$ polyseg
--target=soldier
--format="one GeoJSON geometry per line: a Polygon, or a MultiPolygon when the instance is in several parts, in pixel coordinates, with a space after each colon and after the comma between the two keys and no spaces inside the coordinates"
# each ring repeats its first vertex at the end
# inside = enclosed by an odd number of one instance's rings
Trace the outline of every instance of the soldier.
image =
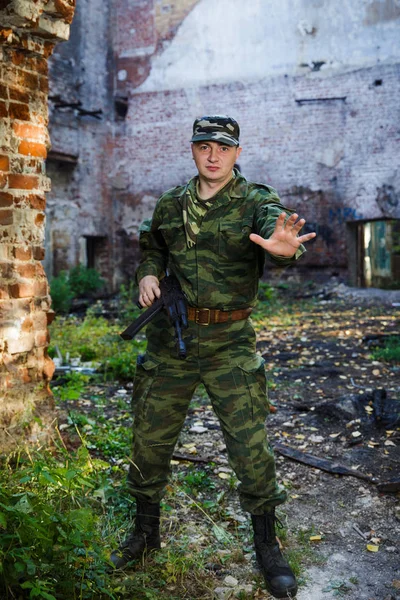
{"type": "Polygon", "coordinates": [[[128,479],[129,490],[136,499],[136,518],[134,531],[110,557],[116,568],[121,568],[147,551],[160,548],[159,520],[160,506],[170,470],[170,460],[185,418],[190,400],[198,384],[203,383],[221,424],[230,463],[240,482],[239,492],[242,509],[251,514],[257,559],[264,576],[268,591],[278,599],[296,595],[297,587],[295,576],[280,551],[275,532],[275,507],[285,501],[286,493],[276,482],[274,456],[266,437],[264,426],[268,411],[264,362],[255,349],[255,333],[249,317],[257,297],[258,281],[263,272],[265,256],[280,266],[291,265],[304,251],[303,243],[315,237],[315,233],[298,236],[305,221],[283,207],[275,190],[269,186],[248,182],[234,166],[242,150],[239,144],[239,125],[233,118],[222,116],[208,116],[194,120],[191,152],[199,174],[186,184],[166,192],[158,201],[151,222],[143,224],[140,236],[142,259],[137,272],[140,304],[149,307],[160,295],[159,282],[168,268],[178,278],[188,302],[189,327],[185,332],[187,358],[184,362],[176,356],[173,330],[163,310],[147,327],[148,346],[144,357],[139,357],[134,387],[133,402],[135,409],[133,452],[128,479]]]}

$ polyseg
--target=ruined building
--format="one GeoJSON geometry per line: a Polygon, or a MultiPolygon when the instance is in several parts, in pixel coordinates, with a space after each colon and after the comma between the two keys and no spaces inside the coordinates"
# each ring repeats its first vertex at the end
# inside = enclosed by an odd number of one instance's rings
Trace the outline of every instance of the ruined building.
{"type": "Polygon", "coordinates": [[[398,0],[251,0],[79,0],[72,20],[76,0],[0,0],[0,52],[2,57],[0,87],[0,232],[1,236],[0,343],[1,360],[0,447],[28,422],[32,433],[33,413],[45,424],[49,410],[47,385],[53,366],[46,354],[50,299],[43,264],[48,278],[79,263],[97,268],[106,279],[110,292],[132,277],[138,260],[138,227],[143,218],[150,216],[160,192],[184,182],[195,173],[188,146],[194,117],[209,113],[230,114],[238,119],[242,130],[241,170],[249,179],[267,183],[278,189],[284,203],[295,208],[319,234],[298,267],[310,277],[339,273],[358,285],[388,285],[400,280],[399,264],[400,176],[399,170],[400,6],[398,0]],[[49,144],[47,98],[50,117],[51,149],[49,144]],[[48,92],[47,62],[50,67],[48,92]],[[45,191],[47,196],[45,233],[45,191]]]}
{"type": "Polygon", "coordinates": [[[293,206],[319,235],[298,267],[308,278],[341,274],[354,285],[386,285],[400,280],[399,243],[400,194],[399,151],[399,114],[400,6],[396,0],[345,0],[339,4],[328,0],[255,0],[247,3],[240,0],[79,0],[69,42],[59,46],[51,59],[50,96],[52,149],[47,162],[47,172],[53,183],[47,206],[46,272],[51,276],[80,262],[99,269],[113,290],[133,275],[137,260],[137,232],[142,218],[150,216],[159,193],[185,181],[195,173],[188,146],[193,118],[206,113],[231,113],[241,124],[243,148],[240,165],[246,177],[275,186],[287,206],[293,206]]]}

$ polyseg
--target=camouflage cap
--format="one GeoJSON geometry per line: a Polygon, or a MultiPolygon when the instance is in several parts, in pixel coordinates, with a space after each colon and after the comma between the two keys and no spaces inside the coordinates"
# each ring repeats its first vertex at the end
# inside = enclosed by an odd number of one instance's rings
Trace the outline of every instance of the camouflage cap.
{"type": "Polygon", "coordinates": [[[195,120],[193,126],[193,134],[191,142],[210,141],[216,141],[231,146],[239,146],[239,139],[240,129],[238,123],[232,117],[215,115],[213,116],[204,116],[195,120]]]}

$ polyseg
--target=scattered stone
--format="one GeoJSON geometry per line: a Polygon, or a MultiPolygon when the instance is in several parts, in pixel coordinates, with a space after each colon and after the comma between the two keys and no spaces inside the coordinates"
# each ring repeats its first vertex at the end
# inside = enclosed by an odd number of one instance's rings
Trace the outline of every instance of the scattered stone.
{"type": "Polygon", "coordinates": [[[238,598],[242,598],[244,593],[245,594],[247,598],[253,591],[253,586],[250,584],[246,584],[244,585],[240,585],[235,591],[235,597],[238,598]]]}
{"type": "Polygon", "coordinates": [[[195,426],[190,428],[189,433],[193,433],[202,434],[208,431],[209,430],[205,427],[201,426],[195,426]]]}
{"type": "Polygon", "coordinates": [[[232,598],[233,596],[233,592],[232,588],[220,587],[216,587],[213,593],[213,600],[228,600],[232,598]]]}
{"type": "Polygon", "coordinates": [[[237,579],[230,575],[228,575],[223,581],[224,585],[234,588],[234,587],[238,586],[238,582],[239,583],[237,579]]]}

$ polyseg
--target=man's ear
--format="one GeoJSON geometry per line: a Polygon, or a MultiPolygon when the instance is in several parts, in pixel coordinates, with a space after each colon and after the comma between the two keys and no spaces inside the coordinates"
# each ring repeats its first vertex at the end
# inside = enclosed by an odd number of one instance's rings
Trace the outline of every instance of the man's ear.
{"type": "Polygon", "coordinates": [[[238,159],[242,151],[242,147],[238,146],[240,147],[237,147],[236,152],[236,159],[238,159]]]}

